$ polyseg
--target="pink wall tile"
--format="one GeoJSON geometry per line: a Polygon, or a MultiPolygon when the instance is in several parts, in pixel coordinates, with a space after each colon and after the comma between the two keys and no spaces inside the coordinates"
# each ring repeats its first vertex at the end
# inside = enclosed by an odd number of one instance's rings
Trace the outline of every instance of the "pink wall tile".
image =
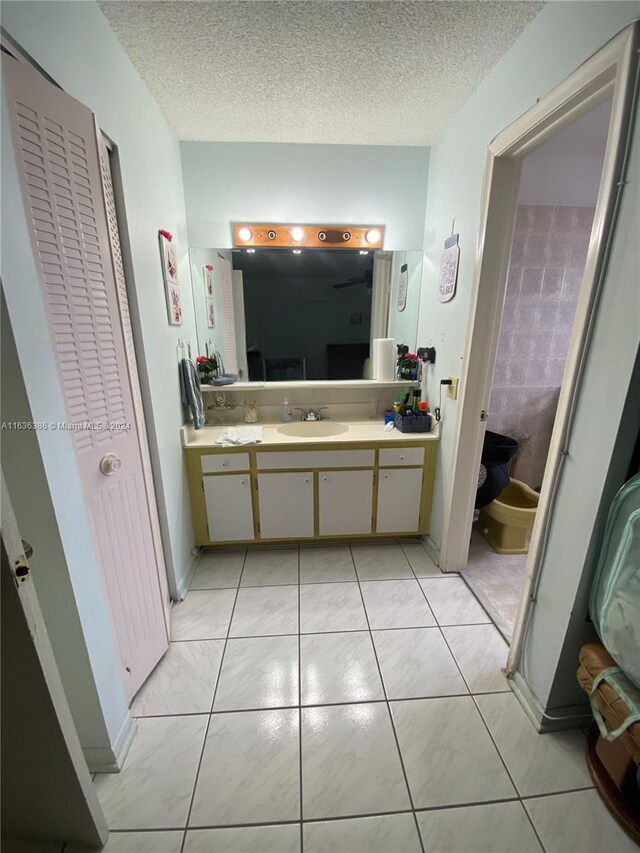
{"type": "Polygon", "coordinates": [[[554,298],[559,298],[561,294],[564,275],[564,267],[552,267],[550,266],[545,268],[544,272],[543,281],[542,294],[543,298],[553,297],[554,298]]]}
{"type": "Polygon", "coordinates": [[[565,206],[520,205],[517,212],[502,322],[489,409],[490,429],[510,435],[523,443],[513,475],[538,488],[543,475],[583,272],[595,209],[565,206]]]}

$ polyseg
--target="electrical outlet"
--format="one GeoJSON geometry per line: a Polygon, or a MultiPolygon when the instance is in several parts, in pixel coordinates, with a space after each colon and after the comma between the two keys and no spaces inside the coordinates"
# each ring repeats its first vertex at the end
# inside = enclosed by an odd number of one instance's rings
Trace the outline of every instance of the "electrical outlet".
{"type": "Polygon", "coordinates": [[[448,376],[451,384],[447,386],[447,396],[453,399],[457,399],[458,389],[459,377],[448,376]]]}

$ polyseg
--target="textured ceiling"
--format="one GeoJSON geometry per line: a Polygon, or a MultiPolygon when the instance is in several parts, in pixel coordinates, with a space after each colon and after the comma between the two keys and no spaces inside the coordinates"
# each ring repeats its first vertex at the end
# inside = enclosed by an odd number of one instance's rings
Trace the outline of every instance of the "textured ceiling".
{"type": "Polygon", "coordinates": [[[354,0],[299,2],[276,0],[212,0],[205,2],[150,0],[101,0],[100,7],[172,127],[183,140],[409,145],[428,145],[545,4],[538,2],[440,0],[416,2],[354,0]]]}

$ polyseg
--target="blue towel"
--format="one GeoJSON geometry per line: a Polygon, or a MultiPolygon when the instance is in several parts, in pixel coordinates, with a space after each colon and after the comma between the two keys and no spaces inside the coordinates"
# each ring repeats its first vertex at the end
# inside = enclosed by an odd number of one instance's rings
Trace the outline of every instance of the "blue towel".
{"type": "Polygon", "coordinates": [[[204,407],[197,367],[193,359],[189,358],[183,358],[181,362],[182,395],[183,404],[189,407],[193,416],[195,430],[203,427],[205,423],[204,407]]]}

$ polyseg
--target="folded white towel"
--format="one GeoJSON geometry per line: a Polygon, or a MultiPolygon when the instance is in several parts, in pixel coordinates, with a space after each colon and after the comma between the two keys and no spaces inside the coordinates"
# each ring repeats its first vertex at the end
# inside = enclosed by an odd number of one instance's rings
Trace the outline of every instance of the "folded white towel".
{"type": "Polygon", "coordinates": [[[221,434],[216,440],[216,444],[224,446],[232,446],[261,443],[263,436],[263,430],[262,426],[244,426],[240,427],[228,427],[223,430],[221,434]]]}

